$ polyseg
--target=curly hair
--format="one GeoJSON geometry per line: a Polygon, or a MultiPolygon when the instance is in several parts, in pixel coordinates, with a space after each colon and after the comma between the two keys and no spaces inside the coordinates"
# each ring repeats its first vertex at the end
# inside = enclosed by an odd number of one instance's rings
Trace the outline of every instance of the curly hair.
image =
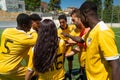
{"type": "Polygon", "coordinates": [[[58,43],[57,28],[55,24],[52,20],[48,19],[46,19],[42,21],[42,25],[41,26],[38,33],[38,37],[34,50],[33,64],[36,71],[42,73],[43,73],[49,70],[50,66],[51,67],[55,60],[55,58],[57,54],[56,51],[57,53],[58,43]]]}

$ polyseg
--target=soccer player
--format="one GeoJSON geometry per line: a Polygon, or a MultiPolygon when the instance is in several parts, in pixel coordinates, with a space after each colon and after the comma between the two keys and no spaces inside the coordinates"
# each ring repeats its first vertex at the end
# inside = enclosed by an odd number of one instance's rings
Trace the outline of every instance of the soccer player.
{"type": "MultiPolygon", "coordinates": [[[[67,40],[68,42],[69,38],[65,37],[61,34],[63,32],[69,34],[73,31],[71,30],[73,30],[77,27],[74,25],[68,25],[67,23],[67,19],[66,15],[63,14],[58,17],[58,18],[60,25],[60,27],[58,29],[58,36],[62,39],[67,43],[67,40]]],[[[71,80],[72,71],[73,63],[72,65],[73,57],[74,56],[69,56],[71,57],[67,57],[68,63],[69,75],[69,79],[71,80]]],[[[66,47],[67,45],[66,54],[70,54],[68,53],[70,52],[72,48],[71,45],[67,44],[66,47]]]]}
{"type": "MultiPolygon", "coordinates": [[[[78,56],[78,57],[80,64],[80,77],[78,78],[81,78],[83,80],[88,80],[86,79],[85,68],[85,63],[86,51],[86,47],[85,43],[79,43],[76,41],[72,41],[71,39],[67,42],[72,43],[73,43],[77,45],[76,48],[72,49],[72,51],[68,54],[65,56],[70,56],[76,54],[74,53],[79,53],[78,56]]],[[[62,33],[65,37],[69,37],[70,38],[69,36],[72,36],[81,37],[85,35],[90,29],[91,28],[85,28],[81,21],[80,17],[80,13],[79,9],[75,8],[72,12],[71,15],[73,23],[74,24],[78,27],[78,30],[80,28],[81,29],[78,34],[79,35],[75,35],[69,34],[71,35],[68,34],[62,33]],[[65,35],[69,35],[67,36],[65,35]]]]}
{"type": "Polygon", "coordinates": [[[40,22],[42,19],[39,15],[34,13],[35,14],[31,14],[30,16],[31,22],[31,27],[30,31],[26,32],[29,34],[31,34],[37,37],[34,38],[37,38],[38,34],[37,34],[40,27],[41,22],[40,22]]]}
{"type": "MultiPolygon", "coordinates": [[[[39,16],[40,15],[33,13],[35,14],[31,14],[30,17],[32,22],[31,23],[31,30],[27,33],[32,34],[34,33],[34,37],[35,35],[37,39],[38,35],[38,31],[40,27],[41,23],[40,21],[43,19],[39,16]]],[[[37,78],[37,74],[33,74],[31,80],[36,80],[37,78]]],[[[29,55],[29,56],[33,54],[32,52],[32,48],[34,47],[31,47],[28,53],[29,55]]],[[[32,74],[31,72],[30,74],[32,74]]],[[[28,74],[28,71],[27,72],[28,74]]]]}
{"type": "Polygon", "coordinates": [[[0,79],[3,80],[24,80],[26,69],[27,71],[27,65],[23,64],[27,61],[25,61],[28,56],[28,52],[31,46],[33,46],[35,44],[36,40],[35,36],[31,34],[31,35],[26,33],[31,29],[31,21],[30,16],[24,13],[22,13],[17,16],[17,27],[15,28],[8,28],[3,31],[1,39],[1,43],[0,56],[0,79]]]}
{"type": "Polygon", "coordinates": [[[34,13],[35,14],[31,14],[30,17],[32,21],[31,25],[32,23],[31,27],[32,25],[32,29],[37,31],[38,32],[39,27],[40,29],[40,22],[42,19],[39,15],[34,13]]]}
{"type": "MultiPolygon", "coordinates": [[[[80,65],[80,74],[81,72],[80,76],[81,80],[87,80],[86,77],[85,69],[85,65],[86,51],[86,47],[85,43],[78,43],[76,42],[78,46],[79,50],[80,49],[79,51],[78,49],[78,54],[79,52],[78,57],[80,65]]],[[[72,12],[71,15],[73,24],[74,24],[82,30],[79,31],[79,35],[73,35],[76,36],[80,36],[81,37],[87,33],[90,29],[88,26],[88,28],[84,28],[86,27],[82,24],[80,17],[80,13],[79,9],[75,8],[72,12]]],[[[77,53],[77,52],[73,52],[76,53],[77,53]]]]}
{"type": "Polygon", "coordinates": [[[80,15],[81,20],[85,27],[87,27],[89,26],[91,30],[87,36],[86,43],[87,47],[86,60],[85,68],[86,68],[87,79],[90,80],[120,80],[120,67],[119,56],[118,51],[116,46],[114,32],[102,21],[98,18],[97,11],[97,7],[95,3],[90,1],[85,1],[81,6],[79,9],[80,11],[81,17],[80,15]]]}
{"type": "MultiPolygon", "coordinates": [[[[59,38],[58,37],[57,32],[57,28],[55,24],[52,20],[48,19],[46,19],[41,22],[42,23],[40,28],[38,32],[38,38],[35,46],[33,50],[34,53],[30,58],[28,66],[28,71],[36,71],[38,73],[39,77],[39,79],[37,80],[63,80],[65,75],[64,64],[64,60],[65,50],[66,50],[64,46],[66,45],[64,41],[65,40],[63,40],[59,38]]],[[[26,75],[25,80],[30,80],[31,76],[29,76],[33,74],[26,73],[26,75]]]]}

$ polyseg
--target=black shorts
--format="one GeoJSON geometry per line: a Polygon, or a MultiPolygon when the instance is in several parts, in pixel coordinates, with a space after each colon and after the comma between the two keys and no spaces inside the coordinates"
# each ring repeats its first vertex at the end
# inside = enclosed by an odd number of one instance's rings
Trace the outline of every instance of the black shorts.
{"type": "Polygon", "coordinates": [[[73,61],[73,58],[75,57],[71,56],[69,57],[67,57],[68,62],[69,61],[73,61]]]}

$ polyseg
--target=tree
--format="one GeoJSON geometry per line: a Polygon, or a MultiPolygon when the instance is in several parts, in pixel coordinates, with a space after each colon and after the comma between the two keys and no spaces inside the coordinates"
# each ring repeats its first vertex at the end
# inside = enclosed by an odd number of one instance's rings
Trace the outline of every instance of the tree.
{"type": "Polygon", "coordinates": [[[120,15],[119,10],[120,12],[120,6],[113,6],[113,22],[115,23],[119,23],[120,19],[120,15]]]}
{"type": "Polygon", "coordinates": [[[53,10],[51,11],[57,10],[61,10],[61,5],[60,7],[61,1],[62,0],[50,0],[49,5],[48,3],[49,7],[49,10],[53,10]]]}
{"type": "Polygon", "coordinates": [[[36,11],[37,10],[38,11],[40,7],[41,0],[25,0],[25,4],[26,10],[32,11],[36,11]]]}
{"type": "Polygon", "coordinates": [[[91,1],[95,2],[98,7],[98,14],[100,18],[102,18],[102,14],[101,16],[102,10],[102,1],[100,0],[85,0],[87,1],[91,1]]]}
{"type": "Polygon", "coordinates": [[[103,18],[103,20],[106,22],[112,22],[113,16],[113,12],[112,14],[113,10],[113,0],[105,0],[104,3],[104,8],[103,15],[104,13],[103,18]]]}

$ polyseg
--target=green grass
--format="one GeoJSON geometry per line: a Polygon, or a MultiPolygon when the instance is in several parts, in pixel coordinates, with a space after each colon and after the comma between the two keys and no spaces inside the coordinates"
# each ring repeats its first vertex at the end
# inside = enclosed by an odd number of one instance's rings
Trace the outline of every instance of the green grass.
{"type": "Polygon", "coordinates": [[[120,28],[112,28],[113,32],[114,30],[116,40],[116,44],[118,49],[119,54],[120,52],[120,28]]]}

